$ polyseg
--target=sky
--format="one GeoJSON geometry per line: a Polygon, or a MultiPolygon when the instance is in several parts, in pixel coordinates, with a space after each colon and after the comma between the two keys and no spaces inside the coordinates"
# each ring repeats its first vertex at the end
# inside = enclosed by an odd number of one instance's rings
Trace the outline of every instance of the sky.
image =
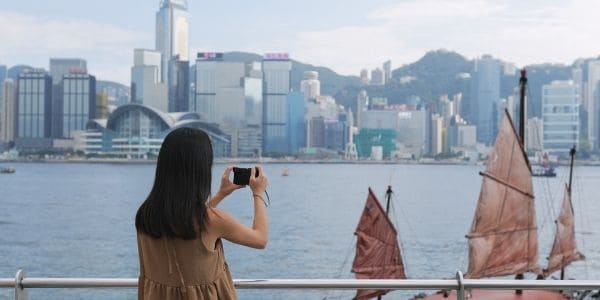
{"type": "MultiPolygon", "coordinates": [[[[226,0],[212,1],[188,0],[190,9],[190,55],[200,51],[242,51],[258,53],[273,52],[288,52],[293,59],[316,65],[326,66],[343,75],[358,75],[361,69],[372,69],[391,58],[393,68],[416,61],[429,50],[444,49],[458,52],[470,59],[486,54],[523,66],[536,63],[558,63],[571,64],[576,58],[600,56],[600,1],[592,0],[310,0],[297,1],[283,0],[226,0]]],[[[154,48],[155,14],[158,8],[160,0],[0,0],[0,64],[10,65],[23,64],[47,68],[49,58],[66,57],[87,59],[89,72],[101,79],[129,84],[134,48],[154,48]]]]}

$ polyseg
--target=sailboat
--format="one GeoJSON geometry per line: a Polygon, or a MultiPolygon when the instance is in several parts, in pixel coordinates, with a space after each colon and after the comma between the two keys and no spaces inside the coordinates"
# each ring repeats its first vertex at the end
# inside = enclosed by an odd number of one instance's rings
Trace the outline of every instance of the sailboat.
{"type": "MultiPolygon", "coordinates": [[[[356,251],[352,267],[352,271],[357,279],[406,279],[405,271],[400,248],[397,238],[397,232],[387,214],[389,211],[389,203],[392,192],[391,187],[388,187],[387,194],[388,201],[385,212],[373,191],[369,188],[367,199],[357,227],[354,234],[357,236],[356,251]]],[[[387,294],[390,290],[358,290],[354,299],[359,300],[377,297],[387,294]]]]}
{"type": "MultiPolygon", "coordinates": [[[[570,182],[567,188],[567,193],[563,200],[562,209],[557,222],[557,229],[548,267],[543,270],[538,264],[538,240],[532,180],[532,170],[523,147],[524,141],[520,138],[506,109],[492,152],[489,156],[485,171],[480,173],[483,179],[475,214],[467,237],[469,246],[469,265],[465,278],[477,279],[491,277],[516,275],[516,279],[522,279],[524,273],[531,272],[538,275],[537,279],[543,279],[556,270],[563,269],[572,262],[583,259],[576,246],[575,241],[572,206],[570,200],[570,182]]],[[[467,292],[470,299],[570,299],[569,296],[556,291],[530,290],[472,290],[467,292]]],[[[456,299],[456,293],[445,291],[424,299],[456,299]]],[[[527,80],[525,69],[521,73],[521,107],[524,107],[524,92],[527,80]]],[[[524,131],[524,125],[521,120],[520,133],[522,138],[524,131]]],[[[522,108],[520,120],[526,119],[522,108]]]]}

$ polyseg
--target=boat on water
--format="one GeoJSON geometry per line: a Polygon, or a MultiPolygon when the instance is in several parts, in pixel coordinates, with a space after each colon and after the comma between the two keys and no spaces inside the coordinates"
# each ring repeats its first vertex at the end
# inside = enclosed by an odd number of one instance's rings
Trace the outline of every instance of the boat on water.
{"type": "MultiPolygon", "coordinates": [[[[405,269],[400,248],[397,237],[397,232],[388,216],[390,200],[392,193],[391,187],[389,187],[386,193],[387,197],[387,203],[385,212],[373,191],[369,188],[366,202],[357,227],[355,233],[357,239],[355,257],[352,266],[352,271],[357,279],[406,279],[405,269]]],[[[359,300],[377,297],[387,294],[390,290],[358,290],[354,299],[359,300]]]]}
{"type": "Polygon", "coordinates": [[[289,171],[287,167],[283,168],[281,176],[289,176],[289,171]]]}
{"type": "Polygon", "coordinates": [[[556,177],[556,175],[555,168],[552,166],[541,166],[539,167],[533,168],[532,172],[532,176],[537,177],[556,177]]]}
{"type": "Polygon", "coordinates": [[[16,172],[16,169],[11,167],[4,167],[0,168],[0,173],[5,174],[11,174],[16,172]]]}
{"type": "Polygon", "coordinates": [[[534,167],[532,171],[532,175],[538,177],[556,177],[555,167],[554,166],[550,161],[547,153],[544,153],[541,159],[541,165],[534,167]]]}
{"type": "MultiPolygon", "coordinates": [[[[538,244],[535,208],[532,179],[533,173],[524,149],[524,128],[522,123],[519,127],[520,136],[515,128],[509,113],[505,110],[503,120],[484,172],[479,172],[483,179],[474,218],[467,236],[469,247],[469,266],[464,278],[475,279],[505,276],[513,276],[517,279],[523,279],[525,273],[530,272],[536,275],[541,280],[549,277],[553,272],[561,270],[561,279],[564,279],[564,268],[573,262],[584,259],[583,255],[577,250],[571,200],[571,180],[575,149],[571,151],[571,170],[569,182],[566,188],[558,219],[556,233],[552,250],[548,258],[549,262],[547,267],[543,268],[538,265],[538,244]]],[[[574,295],[569,295],[559,291],[531,290],[471,290],[465,291],[470,299],[575,299],[574,295]]],[[[442,291],[420,299],[457,299],[456,291],[442,291]]],[[[526,83],[526,74],[523,69],[521,80],[521,94],[523,97],[526,83]]],[[[522,96],[521,107],[525,106],[522,96]]],[[[521,113],[521,121],[525,114],[521,113]]]]}

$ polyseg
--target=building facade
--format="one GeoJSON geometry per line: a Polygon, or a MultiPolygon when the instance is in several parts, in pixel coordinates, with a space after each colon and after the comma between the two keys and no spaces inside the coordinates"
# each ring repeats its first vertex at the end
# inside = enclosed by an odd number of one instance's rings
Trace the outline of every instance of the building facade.
{"type": "Polygon", "coordinates": [[[16,88],[14,83],[10,78],[2,83],[2,97],[0,97],[0,143],[7,143],[15,140],[15,129],[16,107],[16,88]]]}
{"type": "Polygon", "coordinates": [[[147,105],[163,111],[168,111],[168,87],[161,80],[162,65],[161,58],[161,53],[156,51],[144,49],[134,49],[134,65],[131,70],[131,95],[132,103],[147,105]]]}
{"type": "Polygon", "coordinates": [[[543,147],[545,151],[556,154],[568,154],[571,148],[579,145],[579,87],[571,81],[553,81],[551,84],[543,86],[542,93],[543,134],[543,147]]]}
{"type": "Polygon", "coordinates": [[[17,146],[25,148],[47,148],[51,147],[52,110],[52,78],[43,70],[35,70],[30,72],[19,74],[17,84],[16,138],[17,146]]]}
{"type": "Polygon", "coordinates": [[[490,144],[494,141],[497,130],[497,117],[495,112],[497,112],[497,104],[500,98],[500,86],[501,64],[499,60],[495,59],[488,55],[485,55],[481,58],[476,60],[475,64],[475,68],[471,76],[471,104],[469,121],[477,126],[477,140],[483,143],[490,144]]]}
{"type": "Polygon", "coordinates": [[[600,104],[597,96],[598,94],[598,86],[600,82],[600,60],[593,60],[588,62],[588,78],[586,95],[587,93],[587,114],[588,122],[587,126],[588,134],[588,140],[592,150],[599,148],[599,139],[600,135],[599,124],[600,104]]]}
{"type": "Polygon", "coordinates": [[[287,53],[271,53],[264,55],[262,63],[263,77],[263,122],[262,126],[263,132],[263,153],[267,154],[284,153],[289,153],[287,136],[288,124],[288,113],[287,96],[290,91],[291,83],[291,70],[292,64],[287,53]]]}
{"type": "Polygon", "coordinates": [[[96,81],[95,77],[88,74],[68,74],[63,76],[62,83],[62,101],[61,105],[62,109],[62,132],[61,136],[64,138],[72,138],[73,131],[80,131],[85,129],[88,121],[96,117],[96,81]]]}
{"type": "Polygon", "coordinates": [[[52,78],[52,103],[51,107],[52,117],[52,121],[51,136],[58,139],[63,138],[63,106],[64,101],[63,80],[64,76],[70,74],[88,74],[87,63],[85,60],[77,58],[51,58],[49,63],[50,69],[49,71],[52,78]]]}
{"type": "Polygon", "coordinates": [[[229,137],[214,124],[201,121],[198,114],[192,112],[184,113],[165,113],[155,108],[138,104],[127,104],[118,107],[107,119],[97,119],[89,121],[85,132],[78,143],[82,145],[85,152],[99,154],[109,154],[135,158],[143,158],[157,155],[164,139],[169,132],[179,127],[189,127],[201,129],[207,132],[211,139],[214,156],[219,157],[230,156],[231,147],[229,137]]]}
{"type": "Polygon", "coordinates": [[[156,14],[156,41],[155,50],[161,53],[161,73],[159,82],[168,82],[168,71],[169,63],[173,57],[178,56],[180,61],[189,61],[189,16],[187,0],[161,0],[159,11],[156,14]]]}

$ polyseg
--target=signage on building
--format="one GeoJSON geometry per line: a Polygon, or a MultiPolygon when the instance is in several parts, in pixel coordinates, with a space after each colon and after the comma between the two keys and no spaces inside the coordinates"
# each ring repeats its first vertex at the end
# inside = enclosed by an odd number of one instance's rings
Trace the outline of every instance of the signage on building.
{"type": "Polygon", "coordinates": [[[263,56],[263,60],[289,60],[289,54],[287,53],[265,53],[263,56]]]}
{"type": "Polygon", "coordinates": [[[197,59],[200,60],[222,60],[223,58],[223,53],[215,52],[198,52],[197,55],[197,59]]]}

